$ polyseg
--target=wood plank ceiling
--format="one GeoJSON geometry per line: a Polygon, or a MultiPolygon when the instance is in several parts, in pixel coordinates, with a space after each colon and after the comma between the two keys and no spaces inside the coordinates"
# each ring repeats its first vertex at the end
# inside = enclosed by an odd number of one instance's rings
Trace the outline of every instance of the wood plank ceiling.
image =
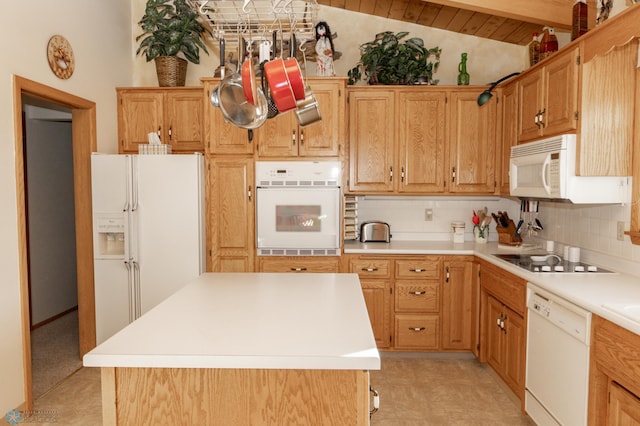
{"type": "MultiPolygon", "coordinates": [[[[419,0],[318,0],[318,4],[377,16],[431,27],[464,34],[520,45],[527,45],[531,40],[533,32],[541,33],[545,22],[538,17],[534,16],[530,19],[523,17],[511,17],[514,13],[502,13],[498,10],[488,13],[478,10],[474,7],[470,8],[456,7],[444,4],[419,0]]],[[[566,22],[566,17],[562,16],[562,22],[548,22],[548,25],[565,29],[570,28],[566,22]]],[[[541,7],[544,1],[537,0],[530,2],[530,7],[537,8],[541,7]]],[[[595,1],[590,0],[590,12],[595,13],[595,1]]],[[[571,3],[567,1],[569,19],[571,3]]],[[[453,2],[459,4],[462,2],[453,2]]]]}

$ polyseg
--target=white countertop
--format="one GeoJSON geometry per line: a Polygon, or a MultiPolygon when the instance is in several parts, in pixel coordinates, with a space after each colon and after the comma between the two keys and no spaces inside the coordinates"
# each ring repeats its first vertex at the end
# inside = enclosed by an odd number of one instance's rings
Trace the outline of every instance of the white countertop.
{"type": "MultiPolygon", "coordinates": [[[[498,243],[477,244],[470,242],[455,244],[449,241],[409,241],[398,240],[388,243],[368,243],[350,242],[345,244],[344,251],[348,254],[427,254],[458,255],[474,255],[527,280],[587,310],[611,321],[635,333],[640,335],[640,280],[639,276],[623,273],[536,273],[527,271],[493,255],[497,253],[517,253],[518,249],[499,247],[498,243]],[[620,314],[622,310],[626,311],[626,315],[620,314]]],[[[588,258],[589,262],[610,270],[617,270],[611,265],[588,258]]],[[[539,249],[524,251],[528,253],[543,252],[539,249]]]]}
{"type": "Polygon", "coordinates": [[[83,363],[89,367],[221,368],[310,369],[341,369],[380,370],[380,361],[357,274],[225,273],[205,273],[84,356],[83,363]]]}

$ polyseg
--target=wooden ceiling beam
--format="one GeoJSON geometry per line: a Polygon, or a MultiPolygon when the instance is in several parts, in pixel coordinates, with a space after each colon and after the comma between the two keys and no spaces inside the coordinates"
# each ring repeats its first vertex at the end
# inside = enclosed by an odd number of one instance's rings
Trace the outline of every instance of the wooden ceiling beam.
{"type": "Polygon", "coordinates": [[[544,25],[549,25],[558,28],[571,29],[572,13],[573,0],[539,0],[535,1],[527,0],[429,0],[429,2],[496,16],[544,25]]]}

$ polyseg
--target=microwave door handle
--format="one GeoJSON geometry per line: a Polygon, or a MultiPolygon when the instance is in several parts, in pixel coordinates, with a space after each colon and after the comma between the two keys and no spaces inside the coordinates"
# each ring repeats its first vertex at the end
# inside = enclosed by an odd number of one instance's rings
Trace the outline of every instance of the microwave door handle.
{"type": "Polygon", "coordinates": [[[545,192],[550,195],[551,189],[549,184],[550,162],[550,156],[547,156],[543,164],[542,171],[542,182],[545,192]]]}

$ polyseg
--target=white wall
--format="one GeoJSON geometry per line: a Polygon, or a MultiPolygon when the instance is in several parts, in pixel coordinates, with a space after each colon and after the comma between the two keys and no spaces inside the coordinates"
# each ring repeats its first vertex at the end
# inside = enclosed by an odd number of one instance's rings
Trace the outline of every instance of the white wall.
{"type": "MultiPolygon", "coordinates": [[[[442,50],[440,67],[433,77],[440,80],[440,85],[457,84],[458,66],[461,52],[468,52],[468,71],[471,76],[471,85],[487,84],[507,74],[525,69],[528,65],[528,52],[525,47],[445,31],[413,24],[381,18],[331,7],[319,6],[318,19],[326,21],[337,36],[334,41],[335,50],[342,53],[342,57],[335,62],[336,74],[340,76],[346,76],[349,69],[355,66],[360,57],[359,45],[374,39],[376,33],[384,31],[410,31],[407,37],[419,37],[423,39],[426,47],[439,46],[442,50]]],[[[219,52],[217,41],[209,40],[207,44],[210,55],[201,52],[199,65],[188,63],[186,86],[199,86],[201,77],[211,77],[219,64],[219,52]]],[[[154,62],[147,63],[143,56],[137,56],[135,60],[133,81],[136,86],[158,86],[154,62]]],[[[144,13],[145,0],[132,0],[134,21],[131,28],[135,37],[141,32],[137,22],[144,13]]],[[[315,76],[315,63],[309,62],[308,76],[315,76]]]]}
{"type": "Polygon", "coordinates": [[[35,0],[26,2],[7,2],[3,4],[4,17],[0,32],[4,60],[0,68],[0,234],[3,240],[0,249],[0,341],[0,416],[24,402],[24,382],[19,281],[14,134],[14,115],[20,116],[21,111],[13,111],[13,94],[12,75],[18,75],[95,102],[97,106],[97,123],[98,149],[107,152],[115,152],[117,148],[116,107],[115,87],[132,85],[132,67],[131,2],[127,0],[93,1],[73,0],[35,0]],[[69,40],[74,51],[76,66],[73,76],[67,80],[60,80],[50,71],[46,55],[47,41],[55,34],[63,35],[69,40]]]}

